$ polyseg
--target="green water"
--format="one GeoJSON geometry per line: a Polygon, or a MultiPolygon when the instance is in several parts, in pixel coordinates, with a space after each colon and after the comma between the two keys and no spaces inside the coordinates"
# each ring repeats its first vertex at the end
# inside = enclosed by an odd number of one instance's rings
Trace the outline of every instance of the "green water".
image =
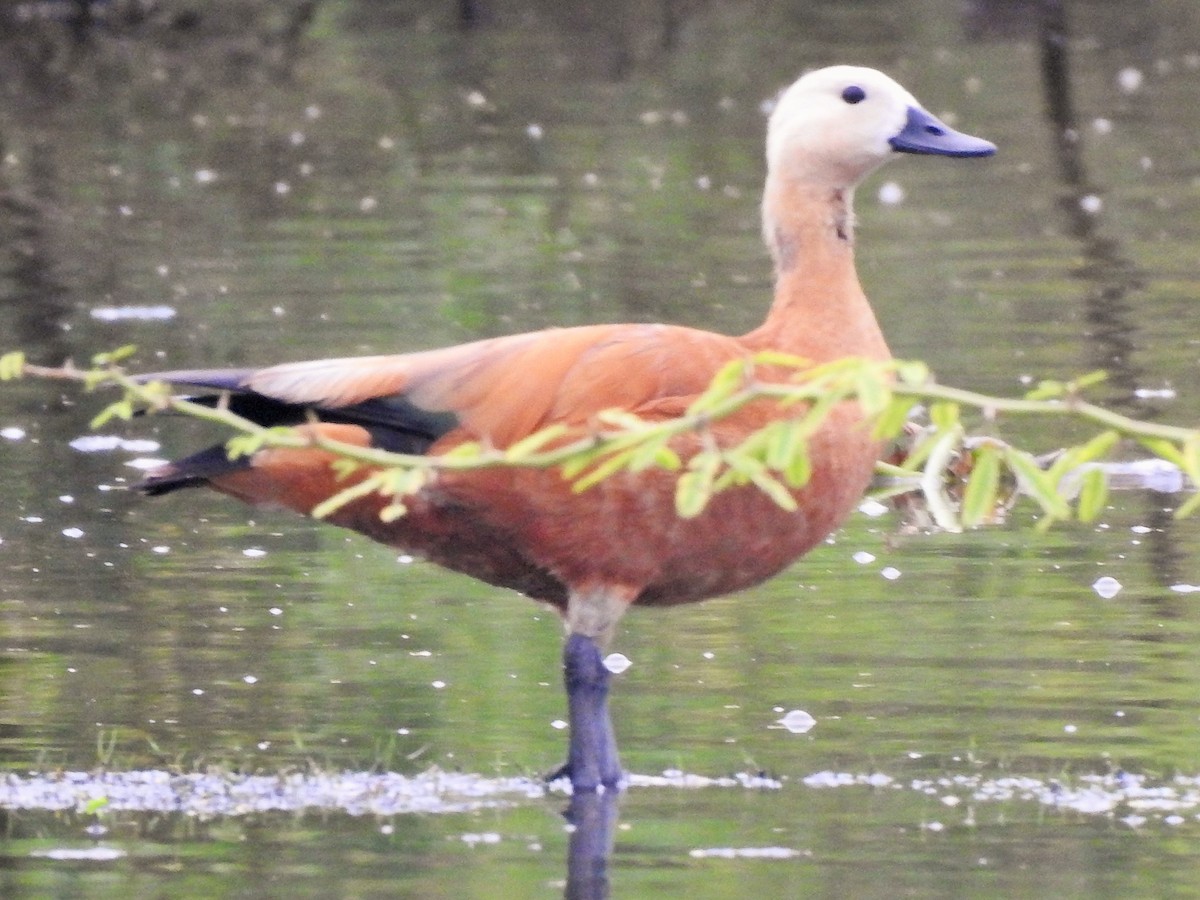
{"type": "MultiPolygon", "coordinates": [[[[859,191],[859,270],[896,355],[926,359],[946,383],[1014,395],[1032,381],[1109,369],[1101,399],[1137,416],[1187,423],[1198,419],[1200,255],[1200,13],[1189,0],[1148,4],[1068,3],[1071,93],[1078,135],[1074,170],[1056,150],[1030,12],[985,29],[981,3],[617,3],[602,13],[545,3],[504,6],[480,29],[458,28],[451,3],[324,3],[292,47],[282,8],[218,2],[191,27],[158,19],[132,32],[108,26],[77,47],[55,25],[0,29],[0,267],[0,343],[48,364],[136,342],[136,369],[244,364],[422,348],[556,324],[668,320],[739,333],[761,320],[771,288],[758,233],[764,101],[808,66],[849,61],[887,69],[937,113],[1001,146],[990,162],[901,159],[859,191]],[[904,190],[898,205],[878,199],[888,181],[904,190]]],[[[1193,896],[1199,888],[1196,807],[1135,822],[1129,805],[1104,814],[911,786],[914,779],[1019,776],[1068,784],[1121,770],[1161,783],[1200,772],[1200,608],[1179,586],[1200,584],[1200,528],[1166,513],[1179,497],[1122,490],[1099,525],[1032,530],[1033,507],[1018,505],[1009,524],[956,536],[909,529],[897,514],[860,516],[800,565],[752,592],[685,608],[631,612],[616,645],[634,664],[615,680],[614,715],[626,767],[636,773],[767,773],[777,789],[634,787],[622,800],[610,867],[613,897],[1193,896]],[[822,772],[888,775],[900,788],[812,788],[803,779],[822,772]],[[818,720],[804,735],[776,724],[794,708],[818,720]],[[705,854],[723,848],[784,848],[782,858],[705,854]],[[1092,588],[1105,575],[1122,584],[1110,600],[1092,588]]],[[[540,774],[560,764],[564,741],[557,617],[540,607],[324,527],[199,493],[148,501],[115,489],[137,475],[125,462],[194,448],[210,435],[184,421],[141,423],[121,436],[160,441],[160,449],[87,453],[72,450],[99,402],[41,382],[0,389],[0,763],[7,772],[144,768],[240,772],[459,771],[488,778],[540,774]]],[[[90,846],[95,815],[1,810],[0,894],[35,897],[555,897],[566,879],[565,798],[555,793],[468,812],[355,817],[338,811],[217,817],[100,810],[113,860],[61,860],[38,853],[90,846]]],[[[1065,440],[1044,423],[1012,423],[1002,433],[1038,450],[1065,440]]]]}

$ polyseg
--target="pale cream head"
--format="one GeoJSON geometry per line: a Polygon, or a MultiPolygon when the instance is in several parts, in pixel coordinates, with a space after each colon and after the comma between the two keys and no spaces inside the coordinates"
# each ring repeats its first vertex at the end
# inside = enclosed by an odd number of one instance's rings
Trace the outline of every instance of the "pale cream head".
{"type": "Polygon", "coordinates": [[[768,123],[767,148],[768,171],[772,176],[835,189],[850,188],[893,155],[894,150],[889,141],[904,129],[910,107],[921,108],[916,99],[893,79],[871,68],[840,65],[817,70],[804,75],[781,95],[768,123]],[[859,91],[863,98],[848,103],[859,91]]]}

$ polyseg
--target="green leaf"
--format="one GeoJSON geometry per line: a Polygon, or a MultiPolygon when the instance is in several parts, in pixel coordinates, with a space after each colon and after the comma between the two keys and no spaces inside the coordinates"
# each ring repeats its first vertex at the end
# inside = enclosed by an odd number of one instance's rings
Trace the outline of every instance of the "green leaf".
{"type": "Polygon", "coordinates": [[[1077,393],[1097,384],[1104,382],[1108,377],[1108,373],[1103,370],[1096,370],[1071,380],[1068,387],[1072,393],[1077,393]]]}
{"type": "Polygon", "coordinates": [[[101,368],[113,366],[133,356],[137,351],[136,345],[131,344],[123,346],[112,351],[97,354],[93,356],[92,363],[94,367],[101,368]]]}
{"type": "Polygon", "coordinates": [[[686,413],[692,415],[708,411],[743,387],[747,379],[747,361],[743,359],[735,359],[725,364],[712,379],[705,391],[690,404],[686,413]]]}
{"type": "Polygon", "coordinates": [[[765,462],[769,468],[781,474],[788,485],[795,488],[800,487],[807,483],[811,476],[811,461],[808,454],[807,436],[797,422],[790,421],[775,422],[775,429],[768,443],[765,462]]]}
{"type": "Polygon", "coordinates": [[[630,448],[612,453],[598,463],[585,475],[573,481],[572,488],[574,492],[580,493],[592,487],[624,468],[633,455],[635,451],[630,448]]]}
{"type": "Polygon", "coordinates": [[[1055,519],[1070,518],[1070,509],[1066,500],[1058,493],[1055,482],[1049,477],[1048,473],[1040,468],[1032,455],[1025,451],[1018,450],[1007,445],[1004,449],[1005,461],[1016,475],[1023,491],[1033,498],[1049,516],[1055,519]]]}
{"type": "Polygon", "coordinates": [[[901,396],[893,396],[891,401],[877,416],[873,425],[872,432],[873,436],[881,440],[889,440],[901,435],[909,419],[912,410],[917,404],[916,398],[901,396]]]}
{"type": "Polygon", "coordinates": [[[929,415],[931,423],[937,431],[942,432],[950,431],[958,426],[960,419],[960,409],[957,403],[946,401],[937,401],[930,406],[929,415]]]}
{"type": "Polygon", "coordinates": [[[1062,398],[1068,391],[1068,386],[1062,382],[1054,380],[1043,380],[1034,388],[1025,394],[1025,399],[1030,400],[1046,400],[1062,398]]]}
{"type": "Polygon", "coordinates": [[[999,451],[995,445],[985,442],[974,452],[974,463],[969,475],[962,501],[961,518],[963,527],[973,527],[990,520],[995,512],[1001,472],[999,451]]]}
{"type": "Polygon", "coordinates": [[[789,512],[795,512],[798,508],[797,501],[787,487],[772,476],[765,469],[749,475],[750,479],[757,488],[765,493],[781,508],[789,512]]]}
{"type": "Polygon", "coordinates": [[[1083,522],[1092,522],[1106,507],[1109,492],[1107,476],[1104,470],[1098,466],[1092,466],[1084,470],[1080,480],[1080,489],[1077,504],[1077,515],[1079,520],[1083,522]]]}
{"type": "Polygon", "coordinates": [[[1181,469],[1185,469],[1184,456],[1179,447],[1173,442],[1164,438],[1140,436],[1136,436],[1137,441],[1149,451],[1158,457],[1172,463],[1181,469]]]}
{"type": "Polygon", "coordinates": [[[14,351],[0,356],[0,381],[7,381],[17,379],[23,376],[26,362],[26,355],[20,351],[14,351]]]}
{"type": "Polygon", "coordinates": [[[1048,476],[1052,483],[1058,484],[1068,473],[1086,464],[1107,456],[1120,439],[1119,432],[1110,430],[1101,433],[1081,446],[1070,448],[1058,457],[1048,470],[1048,476]]]}
{"type": "Polygon", "coordinates": [[[689,469],[678,478],[676,486],[676,512],[682,518],[693,518],[703,510],[712,496],[714,484],[721,460],[717,451],[706,451],[696,454],[689,462],[689,469]]]}
{"type": "Polygon", "coordinates": [[[902,361],[895,364],[895,369],[898,380],[903,384],[916,387],[922,386],[928,383],[931,377],[930,369],[923,361],[902,361]]]}
{"type": "Polygon", "coordinates": [[[1194,485],[1200,485],[1200,436],[1193,436],[1184,442],[1182,449],[1182,458],[1181,467],[1194,485]]]}
{"type": "Polygon", "coordinates": [[[522,461],[542,449],[549,443],[567,433],[568,429],[566,425],[558,423],[542,429],[509,446],[504,453],[505,461],[516,462],[522,461]]]}
{"type": "Polygon", "coordinates": [[[93,815],[98,813],[111,803],[107,797],[102,796],[90,799],[84,806],[82,812],[86,815],[93,815]]]}
{"type": "Polygon", "coordinates": [[[874,371],[864,367],[858,374],[855,380],[855,390],[860,404],[865,414],[869,416],[877,415],[890,405],[892,394],[890,385],[878,370],[874,371]]]}
{"type": "Polygon", "coordinates": [[[337,493],[318,504],[310,512],[310,517],[317,519],[324,519],[344,506],[378,491],[386,482],[386,472],[379,472],[337,493]]]}
{"type": "Polygon", "coordinates": [[[89,426],[93,429],[98,429],[115,418],[128,421],[134,416],[134,408],[132,400],[128,397],[104,407],[91,421],[89,426]]]}
{"type": "Polygon", "coordinates": [[[1175,509],[1173,516],[1178,519],[1186,518],[1195,512],[1197,508],[1200,508],[1200,491],[1197,491],[1185,502],[1175,509]]]}
{"type": "Polygon", "coordinates": [[[811,360],[796,355],[774,350],[764,350],[756,353],[752,358],[752,362],[757,365],[786,367],[801,370],[810,368],[812,364],[811,360]]]}

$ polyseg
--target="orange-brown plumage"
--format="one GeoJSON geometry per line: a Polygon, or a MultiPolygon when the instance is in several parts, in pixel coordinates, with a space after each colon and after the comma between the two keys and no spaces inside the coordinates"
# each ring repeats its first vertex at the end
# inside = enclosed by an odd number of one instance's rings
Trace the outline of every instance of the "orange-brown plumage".
{"type": "MultiPolygon", "coordinates": [[[[602,411],[621,408],[649,420],[680,416],[726,363],[770,348],[818,362],[849,356],[886,360],[889,352],[854,271],[851,199],[854,183],[897,151],[986,156],[994,147],[952,131],[926,114],[900,86],[873,70],[836,67],[807,75],[783,96],[769,128],[763,231],[777,269],[774,301],[763,325],[740,339],[672,325],[596,325],[496,338],[445,349],[398,356],[316,361],[241,372],[187,372],[162,375],[177,382],[236,391],[250,416],[296,424],[315,413],[323,422],[299,425],[340,440],[438,454],[471,440],[503,448],[549,425],[567,426],[567,438],[588,434],[602,411]]],[[[513,468],[441,473],[406,503],[407,515],[390,522],[380,517],[386,498],[366,496],[332,513],[330,521],[489,583],[515,589],[561,608],[571,635],[565,656],[572,710],[571,777],[577,789],[615,783],[619,776],[597,655],[627,605],[687,603],[751,586],[780,571],[836,529],[862,495],[879,450],[852,403],[840,405],[810,439],[811,479],[796,494],[798,511],[787,512],[752,485],[719,493],[698,517],[683,520],[675,514],[675,474],[661,470],[618,474],[579,494],[557,471],[513,468]]],[[[353,482],[336,478],[330,453],[317,449],[261,450],[248,461],[225,463],[210,450],[150,474],[144,486],[153,493],[200,482],[250,503],[283,506],[304,514],[353,482]]],[[[713,424],[704,439],[731,446],[787,411],[761,401],[713,424]]],[[[685,458],[699,447],[698,435],[679,437],[674,448],[685,458]]]]}

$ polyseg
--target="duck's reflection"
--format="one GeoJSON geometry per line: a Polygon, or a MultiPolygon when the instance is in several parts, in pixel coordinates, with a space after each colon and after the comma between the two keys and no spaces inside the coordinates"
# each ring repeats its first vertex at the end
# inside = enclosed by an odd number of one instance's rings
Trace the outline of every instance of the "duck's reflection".
{"type": "Polygon", "coordinates": [[[564,896],[568,900],[596,900],[610,897],[608,865],[612,849],[619,805],[619,793],[615,791],[583,792],[573,795],[564,816],[571,827],[567,863],[567,878],[564,896]]]}

